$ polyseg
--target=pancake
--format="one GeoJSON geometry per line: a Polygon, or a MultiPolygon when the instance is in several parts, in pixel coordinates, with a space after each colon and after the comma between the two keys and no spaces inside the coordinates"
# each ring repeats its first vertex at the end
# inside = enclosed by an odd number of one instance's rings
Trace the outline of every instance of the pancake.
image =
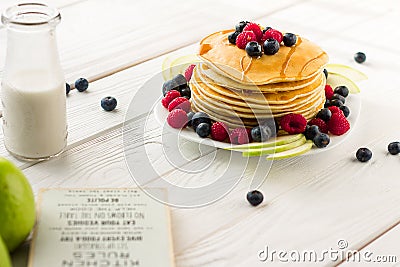
{"type": "Polygon", "coordinates": [[[240,49],[228,41],[228,35],[235,30],[226,30],[214,33],[204,38],[200,43],[199,55],[201,59],[205,61],[208,67],[214,71],[239,83],[249,85],[258,85],[285,82],[304,80],[312,78],[317,72],[321,72],[328,61],[328,56],[321,48],[312,42],[299,36],[297,38],[297,43],[292,47],[281,46],[278,52],[274,55],[270,56],[264,55],[258,58],[249,57],[244,49],[240,49]]]}

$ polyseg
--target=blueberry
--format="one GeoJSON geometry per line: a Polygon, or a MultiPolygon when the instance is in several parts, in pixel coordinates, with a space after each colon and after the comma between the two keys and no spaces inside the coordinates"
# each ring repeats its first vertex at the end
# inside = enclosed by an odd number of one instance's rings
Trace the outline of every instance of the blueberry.
{"type": "Polygon", "coordinates": [[[326,78],[328,78],[328,72],[325,68],[323,71],[326,78]]]}
{"type": "Polygon", "coordinates": [[[195,113],[193,112],[189,112],[188,114],[187,112],[188,120],[187,126],[190,127],[192,126],[192,119],[195,113]]]}
{"type": "Polygon", "coordinates": [[[266,125],[261,125],[253,128],[252,127],[251,134],[252,140],[256,142],[264,142],[268,140],[272,137],[272,131],[270,127],[266,125]]]}
{"type": "Polygon", "coordinates": [[[399,154],[400,152],[400,142],[391,142],[388,146],[388,150],[390,154],[395,155],[399,154]]]}
{"type": "Polygon", "coordinates": [[[342,85],[343,86],[339,86],[334,89],[334,93],[337,94],[338,94],[346,98],[349,94],[349,90],[346,86],[342,85]]]}
{"type": "Polygon", "coordinates": [[[328,100],[325,101],[324,108],[327,108],[331,106],[330,100],[326,99],[328,100]]]}
{"type": "Polygon", "coordinates": [[[241,33],[237,31],[234,32],[228,35],[228,39],[230,43],[235,45],[236,43],[237,36],[241,33]]]}
{"type": "Polygon", "coordinates": [[[253,41],[248,43],[247,44],[245,48],[246,53],[247,51],[248,56],[253,57],[258,57],[262,56],[262,49],[258,42],[253,41]]]}
{"type": "Polygon", "coordinates": [[[106,111],[111,111],[115,109],[117,105],[117,100],[113,97],[109,96],[104,98],[101,100],[101,107],[106,111]]]}
{"type": "Polygon", "coordinates": [[[276,54],[279,50],[280,46],[278,42],[275,39],[271,38],[265,41],[263,46],[264,50],[264,53],[267,55],[272,55],[276,54]]]}
{"type": "Polygon", "coordinates": [[[173,78],[173,79],[179,87],[178,91],[181,92],[182,89],[187,87],[188,85],[187,86],[187,81],[184,75],[180,74],[179,74],[177,75],[173,78]]]}
{"type": "Polygon", "coordinates": [[[342,110],[345,117],[347,118],[350,114],[350,109],[346,106],[342,105],[344,106],[339,107],[340,109],[341,110],[342,110]]]}
{"type": "Polygon", "coordinates": [[[295,34],[291,33],[287,33],[285,34],[284,34],[283,38],[283,42],[285,46],[290,47],[296,44],[297,40],[297,36],[295,34]]]}
{"type": "Polygon", "coordinates": [[[335,93],[332,97],[331,100],[331,101],[336,99],[337,100],[341,101],[344,105],[346,100],[342,95],[340,95],[335,93]]]}
{"type": "Polygon", "coordinates": [[[362,52],[357,52],[354,56],[354,60],[358,63],[362,63],[366,61],[366,55],[362,52]]]}
{"type": "Polygon", "coordinates": [[[268,26],[267,27],[266,26],[262,32],[263,32],[263,34],[270,29],[272,28],[268,26]]]}
{"type": "Polygon", "coordinates": [[[66,95],[68,95],[71,89],[70,85],[67,83],[66,84],[66,95]]]}
{"type": "Polygon", "coordinates": [[[327,108],[323,108],[325,109],[322,109],[317,113],[316,117],[321,119],[325,121],[326,122],[330,120],[332,115],[331,111],[327,108]]]}
{"type": "Polygon", "coordinates": [[[264,198],[262,193],[259,191],[255,190],[247,193],[247,199],[249,203],[253,206],[257,206],[262,203],[264,198]]]}
{"type": "Polygon", "coordinates": [[[206,123],[200,123],[196,128],[196,133],[197,133],[199,137],[204,138],[206,138],[210,133],[211,129],[210,124],[206,123]]]}
{"type": "Polygon", "coordinates": [[[237,32],[241,33],[246,25],[250,22],[247,21],[242,21],[238,23],[235,27],[236,32],[237,32]]]}
{"type": "Polygon", "coordinates": [[[89,86],[89,83],[87,79],[83,78],[79,78],[75,83],[75,87],[79,92],[83,92],[87,90],[89,86]]]}
{"type": "Polygon", "coordinates": [[[340,107],[344,105],[343,102],[337,99],[333,99],[329,101],[329,105],[332,106],[336,106],[340,108],[340,107]]]}
{"type": "Polygon", "coordinates": [[[192,126],[195,131],[197,127],[200,123],[206,123],[210,125],[211,125],[211,120],[207,114],[203,112],[198,112],[194,114],[192,118],[192,126]]]}
{"type": "Polygon", "coordinates": [[[314,137],[313,142],[318,148],[323,148],[330,144],[330,138],[328,134],[323,133],[319,133],[314,137]]]}
{"type": "Polygon", "coordinates": [[[182,97],[186,97],[188,99],[192,98],[191,97],[191,91],[189,87],[190,86],[186,86],[186,87],[180,90],[180,93],[182,97]]]}
{"type": "Polygon", "coordinates": [[[165,96],[167,92],[169,92],[171,90],[177,90],[177,91],[179,90],[179,86],[176,82],[175,80],[169,80],[165,82],[164,83],[162,87],[163,96],[165,96]]]}
{"type": "Polygon", "coordinates": [[[304,137],[305,136],[307,140],[312,140],[314,139],[316,135],[320,133],[319,127],[315,125],[308,125],[307,124],[306,129],[304,133],[304,137]]]}
{"type": "Polygon", "coordinates": [[[372,152],[367,148],[359,148],[357,152],[356,153],[356,158],[361,162],[365,162],[369,161],[372,157],[372,152]]]}

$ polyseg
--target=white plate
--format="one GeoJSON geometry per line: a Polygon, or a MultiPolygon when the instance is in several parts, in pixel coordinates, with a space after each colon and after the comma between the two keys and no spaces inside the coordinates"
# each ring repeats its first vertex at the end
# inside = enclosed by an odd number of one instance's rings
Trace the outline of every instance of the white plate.
{"type": "MultiPolygon", "coordinates": [[[[199,143],[219,148],[228,148],[232,147],[232,144],[216,141],[215,141],[210,138],[201,138],[194,132],[192,128],[188,127],[181,130],[174,129],[166,124],[166,119],[168,115],[168,110],[163,107],[160,100],[156,106],[155,104],[154,113],[157,121],[163,126],[165,125],[165,128],[175,133],[181,137],[188,140],[199,143]]],[[[361,99],[360,94],[350,94],[346,99],[346,106],[348,106],[350,110],[350,116],[348,117],[351,127],[349,131],[345,135],[339,136],[330,135],[330,144],[326,148],[322,149],[318,148],[314,146],[311,150],[302,155],[318,154],[316,153],[324,152],[337,146],[343,142],[351,133],[355,126],[361,110],[361,99]]]]}

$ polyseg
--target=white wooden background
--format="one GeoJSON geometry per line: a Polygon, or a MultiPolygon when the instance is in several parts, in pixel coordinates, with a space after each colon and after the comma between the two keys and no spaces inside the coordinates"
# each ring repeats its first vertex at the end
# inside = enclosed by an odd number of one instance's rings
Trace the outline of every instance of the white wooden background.
{"type": "MultiPolygon", "coordinates": [[[[257,169],[257,160],[251,160],[242,181],[227,197],[209,206],[197,209],[172,209],[172,228],[177,266],[265,266],[257,258],[257,252],[267,245],[272,249],[322,251],[336,246],[338,239],[346,239],[351,250],[372,251],[376,255],[396,255],[399,262],[385,265],[400,266],[400,157],[387,155],[386,149],[388,142],[400,140],[400,125],[398,121],[400,90],[400,35],[398,28],[400,21],[400,6],[397,0],[285,0],[275,1],[255,0],[251,1],[227,0],[216,1],[152,0],[53,0],[48,2],[60,7],[63,19],[58,29],[59,50],[67,81],[71,83],[78,77],[88,77],[92,82],[86,94],[72,91],[67,100],[69,127],[68,149],[59,158],[38,164],[19,162],[11,157],[0,141],[0,155],[12,159],[26,174],[36,192],[43,187],[118,187],[135,186],[124,162],[122,138],[122,123],[130,101],[144,82],[160,70],[165,55],[195,53],[199,39],[216,30],[233,27],[238,21],[245,19],[303,35],[321,45],[329,53],[331,62],[346,64],[364,71],[370,79],[362,84],[362,112],[353,132],[341,146],[322,154],[274,162],[270,174],[261,188],[265,195],[265,203],[257,208],[250,207],[244,198],[253,174],[263,172],[262,166],[257,169]],[[119,102],[118,109],[112,113],[103,112],[98,102],[106,95],[115,96],[119,102]],[[370,162],[363,164],[354,160],[355,151],[362,146],[368,146],[375,154],[370,162]],[[367,53],[367,62],[360,66],[351,59],[357,50],[367,53]]],[[[218,151],[212,166],[199,175],[184,175],[168,164],[161,150],[161,131],[154,122],[152,131],[146,137],[146,150],[162,176],[177,183],[188,184],[212,177],[224,167],[227,151],[218,151]]],[[[185,155],[201,161],[207,154],[207,147],[200,153],[196,144],[187,142],[182,144],[185,155]]],[[[6,39],[5,30],[0,27],[0,76],[4,65],[6,39]]],[[[22,249],[13,254],[15,266],[25,266],[26,250],[22,249]]],[[[355,264],[325,261],[319,265],[364,266],[360,263],[355,264]]],[[[4,0],[0,2],[0,10],[18,1],[4,0]]],[[[161,89],[157,88],[150,93],[159,94],[161,89]]],[[[311,266],[306,262],[295,265],[311,266]]]]}

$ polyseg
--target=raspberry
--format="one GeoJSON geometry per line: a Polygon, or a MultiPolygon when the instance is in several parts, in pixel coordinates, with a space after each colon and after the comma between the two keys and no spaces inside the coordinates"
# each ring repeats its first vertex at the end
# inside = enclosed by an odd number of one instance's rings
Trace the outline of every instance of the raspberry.
{"type": "Polygon", "coordinates": [[[325,93],[326,99],[330,100],[333,96],[334,94],[334,92],[331,86],[330,85],[326,85],[325,88],[325,93]]]}
{"type": "Polygon", "coordinates": [[[191,78],[193,73],[193,69],[194,69],[196,65],[194,64],[190,64],[192,65],[189,65],[185,71],[184,75],[187,81],[189,82],[191,78]]]}
{"type": "Polygon", "coordinates": [[[350,128],[350,124],[342,112],[336,112],[338,113],[333,113],[331,118],[329,122],[328,123],[328,128],[331,133],[335,135],[342,135],[346,133],[350,128]]]}
{"type": "Polygon", "coordinates": [[[222,122],[214,122],[211,128],[211,138],[217,141],[224,141],[228,136],[228,127],[222,122]]]}
{"type": "Polygon", "coordinates": [[[343,113],[343,112],[339,107],[335,106],[331,106],[327,108],[331,111],[332,114],[340,112],[343,113]]]}
{"type": "Polygon", "coordinates": [[[181,109],[185,111],[185,112],[189,112],[191,107],[191,105],[189,101],[184,97],[177,97],[170,102],[168,106],[168,111],[170,111],[170,112],[175,109],[181,109]]]}
{"type": "Polygon", "coordinates": [[[243,31],[250,31],[254,33],[256,35],[257,41],[260,41],[263,35],[262,31],[259,25],[255,23],[251,23],[251,22],[244,27],[243,31]]]}
{"type": "Polygon", "coordinates": [[[302,133],[306,130],[307,120],[301,114],[297,114],[292,113],[288,114],[283,117],[282,118],[280,122],[281,126],[282,129],[290,134],[295,134],[302,133]]]}
{"type": "Polygon", "coordinates": [[[247,129],[245,128],[235,128],[231,133],[229,137],[232,144],[246,144],[250,142],[250,141],[247,129]]]}
{"type": "Polygon", "coordinates": [[[166,108],[168,109],[168,104],[169,106],[170,102],[176,98],[181,96],[181,94],[176,90],[170,90],[172,91],[168,91],[164,98],[162,100],[162,105],[166,108]]]}
{"type": "Polygon", "coordinates": [[[283,34],[281,32],[271,28],[264,33],[261,38],[261,42],[263,43],[267,40],[273,38],[271,39],[275,39],[278,43],[281,43],[283,39],[283,34]]]}
{"type": "Polygon", "coordinates": [[[308,123],[309,126],[314,125],[318,126],[320,132],[325,133],[327,134],[328,132],[328,127],[327,123],[323,120],[319,118],[315,118],[311,120],[308,123]]]}
{"type": "Polygon", "coordinates": [[[242,49],[246,49],[245,48],[247,44],[248,43],[252,41],[257,41],[257,38],[255,34],[251,31],[243,31],[243,32],[239,34],[236,40],[236,44],[238,48],[242,49]]]}
{"type": "Polygon", "coordinates": [[[170,112],[167,118],[167,122],[171,127],[176,129],[180,129],[186,126],[188,119],[187,115],[185,111],[181,109],[175,109],[170,112]]]}

